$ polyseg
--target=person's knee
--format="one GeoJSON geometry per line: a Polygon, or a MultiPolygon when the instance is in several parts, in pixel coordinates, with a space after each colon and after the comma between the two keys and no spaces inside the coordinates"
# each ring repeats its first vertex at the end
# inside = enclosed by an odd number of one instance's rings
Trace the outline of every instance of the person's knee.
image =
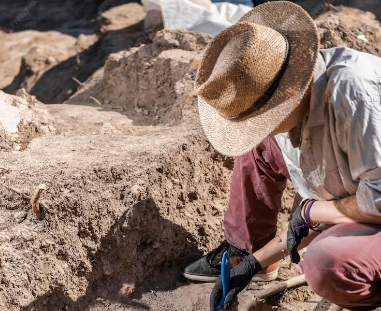
{"type": "Polygon", "coordinates": [[[324,247],[318,243],[310,245],[306,253],[304,253],[303,258],[304,260],[302,265],[305,275],[307,283],[314,292],[323,297],[326,298],[327,294],[332,291],[332,282],[331,280],[333,276],[332,273],[329,269],[332,265],[330,261],[331,261],[331,255],[328,253],[326,253],[324,247]],[[325,253],[326,256],[322,257],[321,252],[325,253]]]}
{"type": "Polygon", "coordinates": [[[348,301],[348,290],[352,284],[351,273],[347,273],[348,262],[347,262],[345,253],[342,249],[338,249],[336,238],[329,236],[310,245],[307,251],[304,255],[303,270],[305,274],[307,283],[314,292],[320,296],[330,301],[339,305],[342,305],[344,301],[348,301]]]}
{"type": "Polygon", "coordinates": [[[343,224],[336,225],[323,233],[313,240],[303,257],[304,261],[302,265],[306,278],[307,283],[317,294],[338,305],[350,309],[361,306],[361,307],[379,305],[381,301],[380,295],[381,287],[377,273],[379,266],[379,252],[375,246],[380,242],[381,232],[379,225],[359,224],[343,224]]]}

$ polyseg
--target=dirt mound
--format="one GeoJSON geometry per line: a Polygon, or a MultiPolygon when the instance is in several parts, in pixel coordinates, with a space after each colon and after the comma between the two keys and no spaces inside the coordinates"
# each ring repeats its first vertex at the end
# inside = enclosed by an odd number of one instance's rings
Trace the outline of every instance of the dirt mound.
{"type": "Polygon", "coordinates": [[[326,20],[330,17],[336,17],[340,19],[346,26],[350,28],[357,27],[362,25],[366,25],[374,27],[379,27],[381,26],[379,22],[376,18],[375,14],[369,11],[364,11],[357,8],[352,7],[340,6],[335,6],[328,4],[321,10],[323,11],[316,19],[316,21],[322,21],[326,20]]]}
{"type": "Polygon", "coordinates": [[[227,198],[229,181],[232,167],[231,161],[218,155],[202,137],[193,134],[186,128],[180,126],[141,137],[137,136],[131,137],[120,135],[96,135],[89,137],[42,137],[35,139],[24,152],[12,155],[4,153],[0,155],[0,161],[11,171],[2,175],[2,192],[0,196],[1,228],[0,258],[1,262],[1,286],[0,299],[2,310],[18,310],[22,307],[35,307],[39,310],[55,310],[66,306],[80,311],[93,299],[100,297],[125,297],[158,265],[175,260],[198,249],[210,249],[222,239],[221,222],[227,198]],[[29,197],[39,183],[47,184],[48,188],[42,202],[45,213],[45,221],[37,221],[30,208],[29,197]]]}
{"type": "Polygon", "coordinates": [[[318,27],[321,40],[321,44],[322,48],[329,48],[339,46],[346,46],[361,51],[370,53],[381,57],[381,24],[375,20],[375,16],[369,12],[365,12],[352,8],[330,6],[327,12],[321,15],[315,20],[318,27]]]}
{"type": "MultiPolygon", "coordinates": [[[[0,88],[9,93],[14,95],[19,88],[24,88],[38,99],[46,104],[62,103],[75,93],[79,84],[84,81],[98,69],[102,67],[109,54],[131,48],[144,32],[143,22],[145,15],[142,5],[130,3],[100,14],[96,28],[98,35],[80,35],[76,38],[54,31],[43,33],[35,31],[26,31],[15,33],[0,32],[0,38],[5,43],[0,48],[1,57],[0,65],[3,69],[0,75],[0,88]]],[[[143,37],[140,41],[143,43],[147,40],[143,37]]]]}
{"type": "Polygon", "coordinates": [[[67,98],[78,84],[71,78],[76,76],[81,77],[81,71],[87,72],[87,76],[94,72],[93,65],[81,70],[84,64],[80,61],[86,62],[80,57],[84,55],[89,56],[87,51],[93,47],[98,38],[94,35],[87,36],[83,35],[76,38],[53,31],[45,33],[33,31],[26,31],[17,33],[0,33],[0,37],[5,44],[0,47],[0,51],[2,55],[0,66],[5,70],[1,70],[2,86],[7,93],[15,94],[19,88],[25,88],[27,92],[35,96],[41,101],[45,103],[59,102],[67,98]],[[69,87],[65,85],[69,83],[69,87]]]}
{"type": "MultiPolygon", "coordinates": [[[[166,77],[155,90],[163,89],[159,103],[168,107],[192,122],[177,122],[171,126],[142,126],[139,135],[105,131],[84,136],[72,132],[69,136],[45,136],[34,139],[24,152],[15,154],[0,153],[0,162],[11,170],[1,175],[3,190],[0,197],[1,225],[1,240],[0,253],[2,280],[0,299],[3,308],[9,310],[29,309],[48,310],[69,306],[80,311],[95,297],[127,297],[142,280],[158,265],[176,260],[188,253],[213,248],[222,238],[221,223],[227,200],[232,161],[216,153],[202,136],[192,100],[186,109],[177,102],[176,80],[189,85],[193,78],[191,67],[209,37],[183,32],[159,34],[154,44],[136,49],[116,62],[112,57],[107,65],[97,93],[90,93],[102,99],[100,89],[106,86],[112,100],[137,114],[133,94],[121,101],[119,91],[127,92],[122,84],[128,85],[130,78],[147,60],[166,77]],[[33,191],[42,182],[48,187],[41,203],[45,213],[45,219],[39,222],[31,211],[29,199],[33,191]],[[190,37],[193,45],[181,46],[184,37],[190,37]],[[121,84],[112,88],[109,84],[116,81],[121,84]],[[115,79],[105,80],[113,74],[115,79]]],[[[159,78],[152,70],[138,83],[131,86],[130,92],[140,89],[159,78]]],[[[154,99],[152,90],[138,98],[148,108],[154,99]]],[[[95,119],[110,112],[95,104],[93,113],[95,119]]],[[[170,117],[157,111],[159,116],[170,117]]]]}
{"type": "MultiPolygon", "coordinates": [[[[76,90],[67,84],[76,66],[95,72],[84,82],[85,74],[78,89],[65,104],[51,105],[41,109],[49,116],[45,121],[36,111],[34,99],[25,93],[19,93],[20,97],[0,93],[0,119],[3,111],[13,111],[11,99],[15,102],[20,115],[32,116],[32,130],[22,152],[11,151],[14,136],[7,135],[8,152],[0,152],[0,166],[10,170],[0,170],[0,310],[208,310],[207,301],[211,285],[190,284],[180,277],[177,268],[170,269],[188,255],[212,249],[222,240],[222,219],[227,203],[233,159],[224,157],[217,153],[205,139],[198,120],[196,103],[192,91],[195,76],[202,52],[212,36],[184,31],[159,31],[152,43],[123,50],[123,38],[129,38],[125,44],[141,31],[142,23],[115,30],[113,25],[124,23],[123,18],[119,22],[101,23],[107,31],[100,35],[101,41],[80,53],[80,65],[73,56],[45,72],[35,83],[26,84],[33,89],[38,88],[52,103],[68,97],[68,90],[76,90]],[[104,68],[91,67],[91,54],[105,42],[108,35],[119,38],[110,50],[117,52],[109,56],[104,68]],[[45,218],[39,222],[31,210],[30,198],[37,186],[43,183],[48,187],[40,201],[45,218]],[[57,130],[56,135],[41,135],[31,140],[36,120],[39,129],[51,122],[57,130]],[[53,79],[53,75],[62,74],[63,80],[53,79]],[[4,106],[2,96],[7,99],[4,106]]],[[[348,25],[332,11],[326,20],[317,20],[322,36],[322,46],[345,45],[371,52],[378,53],[377,25],[348,25]],[[359,35],[359,27],[365,27],[359,35]]],[[[273,297],[259,308],[264,311],[276,308],[291,309],[318,310],[324,303],[315,303],[319,298],[305,286],[273,297]]],[[[288,184],[278,226],[280,230],[286,225],[295,190],[288,184]]],[[[286,279],[301,272],[295,264],[290,271],[285,260],[280,269],[280,279],[286,279]]],[[[32,53],[35,57],[33,76],[44,70],[44,53],[32,53]]]]}
{"type": "MultiPolygon", "coordinates": [[[[2,69],[0,72],[0,88],[2,89],[11,84],[20,71],[21,62],[23,57],[34,53],[32,51],[39,49],[44,51],[45,57],[46,67],[53,66],[63,61],[77,53],[75,46],[77,40],[75,38],[55,32],[51,32],[43,33],[35,31],[27,31],[19,33],[10,33],[0,32],[0,39],[3,43],[0,47],[0,52],[2,56],[0,59],[0,66],[2,69]]],[[[15,91],[14,88],[12,90],[8,90],[8,92],[15,91]]]]}
{"type": "Polygon", "coordinates": [[[25,90],[21,89],[18,93],[19,96],[12,96],[0,91],[0,151],[9,150],[13,149],[18,151],[23,150],[26,148],[31,140],[39,136],[49,134],[54,134],[54,128],[52,124],[52,118],[46,110],[43,104],[39,103],[34,97],[27,94],[25,90]]]}
{"type": "MultiPolygon", "coordinates": [[[[78,39],[55,32],[41,33],[30,31],[15,33],[0,33],[5,43],[0,51],[3,55],[0,65],[4,68],[0,76],[5,92],[13,94],[22,87],[42,102],[51,104],[63,102],[76,93],[78,86],[103,65],[108,56],[113,53],[120,53],[110,58],[109,63],[118,61],[126,53],[136,54],[136,48],[131,48],[148,41],[153,30],[145,34],[143,22],[145,14],[141,5],[133,3],[109,9],[99,15],[95,29],[99,35],[80,35],[78,39]],[[19,69],[14,65],[20,61],[19,69]]],[[[380,24],[371,12],[364,12],[354,8],[326,6],[314,6],[325,13],[321,14],[316,20],[322,40],[322,47],[345,46],[379,55],[380,47],[380,24]]],[[[151,80],[144,72],[148,74],[161,67],[166,55],[159,56],[157,51],[152,49],[146,51],[147,55],[139,55],[140,59],[159,58],[158,66],[154,66],[148,61],[143,67],[138,58],[139,67],[136,68],[136,75],[151,80]]],[[[185,36],[182,42],[177,42],[176,38],[172,38],[172,49],[178,49],[184,51],[194,51],[194,36],[185,36]]],[[[114,100],[119,103],[126,97],[129,102],[134,93],[125,94],[125,90],[120,90],[121,100],[114,100]]],[[[125,79],[119,80],[130,85],[140,83],[137,78],[132,77],[125,79]]],[[[145,113],[151,113],[155,107],[151,104],[141,109],[145,113]]],[[[154,40],[160,46],[169,42],[166,38],[158,38],[154,40]]],[[[189,53],[179,52],[183,58],[192,57],[189,53]]],[[[103,84],[106,88],[119,82],[111,79],[110,85],[103,84]]],[[[152,85],[144,86],[147,90],[156,90],[152,85]]],[[[179,93],[183,85],[179,82],[179,93]]],[[[157,73],[158,81],[163,79],[157,73]]],[[[163,110],[165,105],[158,104],[163,110]]],[[[144,96],[146,91],[137,96],[144,96]]],[[[133,62],[132,55],[129,60],[133,62]]],[[[105,99],[107,102],[112,99],[105,99]]]]}
{"type": "MultiPolygon", "coordinates": [[[[66,307],[75,310],[82,310],[96,299],[123,301],[128,305],[135,294],[137,286],[160,266],[171,264],[189,254],[215,247],[222,239],[222,217],[226,207],[233,161],[216,153],[203,136],[199,125],[194,101],[189,97],[188,106],[180,105],[188,96],[201,52],[210,38],[206,35],[177,31],[164,31],[158,33],[153,44],[112,56],[108,62],[102,78],[92,78],[72,100],[94,95],[103,100],[102,94],[109,94],[113,101],[126,109],[125,118],[134,122],[132,112],[139,118],[145,114],[135,110],[135,101],[120,99],[119,92],[123,90],[122,83],[130,83],[128,79],[149,61],[154,66],[140,82],[132,85],[130,91],[142,89],[149,83],[148,79],[161,79],[158,85],[160,103],[166,105],[168,111],[157,112],[160,122],[149,114],[151,122],[134,126],[138,134],[109,130],[118,126],[110,123],[105,131],[105,124],[100,124],[97,133],[80,131],[80,127],[88,128],[88,122],[79,122],[75,130],[65,132],[65,123],[75,123],[85,114],[91,114],[97,122],[113,111],[96,104],[89,106],[66,104],[56,113],[54,122],[61,132],[61,136],[45,136],[34,139],[24,152],[15,154],[0,153],[0,163],[11,170],[0,175],[4,190],[0,196],[1,228],[2,236],[0,245],[1,275],[0,308],[11,310],[27,309],[56,310],[66,307]],[[34,189],[42,182],[48,186],[41,202],[45,215],[44,221],[38,221],[31,210],[29,199],[34,189]],[[57,120],[62,113],[79,107],[71,118],[57,120]],[[178,81],[188,86],[178,93],[178,81]],[[109,83],[121,83],[119,87],[110,88],[109,83]]],[[[148,90],[138,106],[142,110],[155,100],[154,93],[148,90]]],[[[60,105],[48,105],[49,111],[54,111],[60,105]]],[[[287,208],[282,215],[287,215],[287,208]]]]}
{"type": "Polygon", "coordinates": [[[90,97],[96,98],[101,104],[103,110],[117,110],[130,118],[135,126],[141,126],[161,124],[178,124],[182,118],[182,111],[192,105],[193,82],[200,60],[202,50],[211,39],[210,35],[179,30],[170,31],[165,30],[157,33],[152,44],[144,45],[139,48],[134,48],[111,55],[105,65],[103,74],[98,72],[98,78],[94,78],[66,102],[70,104],[79,104],[88,103],[94,101],[90,97]],[[104,76],[99,80],[100,75],[104,76]]]}

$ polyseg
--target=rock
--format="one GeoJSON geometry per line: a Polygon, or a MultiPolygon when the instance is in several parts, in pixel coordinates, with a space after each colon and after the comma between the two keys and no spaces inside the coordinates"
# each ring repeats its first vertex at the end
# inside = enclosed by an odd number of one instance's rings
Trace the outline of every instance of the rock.
{"type": "Polygon", "coordinates": [[[19,92],[23,97],[9,95],[1,91],[0,92],[0,150],[9,150],[13,149],[17,151],[24,150],[32,139],[38,136],[52,134],[56,133],[55,132],[50,114],[46,111],[41,103],[35,102],[35,98],[27,94],[24,90],[19,92]]]}
{"type": "Polygon", "coordinates": [[[186,51],[202,51],[210,40],[214,37],[208,34],[203,33],[191,32],[183,30],[163,30],[165,31],[160,31],[156,34],[154,39],[154,43],[159,46],[168,49],[174,49],[179,48],[186,51]]]}
{"type": "Polygon", "coordinates": [[[101,132],[102,135],[111,134],[116,134],[121,132],[117,130],[114,126],[109,123],[104,123],[102,127],[101,132]]]}
{"type": "Polygon", "coordinates": [[[52,64],[57,63],[57,59],[56,58],[52,56],[48,56],[46,59],[46,61],[45,61],[47,65],[51,65],[52,64]]]}
{"type": "Polygon", "coordinates": [[[27,215],[27,212],[25,211],[21,211],[19,212],[18,212],[14,214],[14,219],[15,217],[16,222],[20,223],[24,221],[27,215]]]}
{"type": "Polygon", "coordinates": [[[20,97],[26,100],[29,104],[33,105],[35,104],[37,100],[36,101],[36,96],[31,95],[23,88],[21,88],[16,92],[16,96],[20,97]]]}
{"type": "Polygon", "coordinates": [[[143,111],[143,115],[147,116],[151,113],[146,109],[144,109],[143,111]]]}
{"type": "Polygon", "coordinates": [[[180,44],[178,40],[176,40],[176,37],[173,32],[166,31],[162,31],[155,36],[155,43],[159,46],[169,48],[179,48],[180,46],[180,44]]]}
{"type": "Polygon", "coordinates": [[[106,260],[103,263],[103,272],[105,276],[111,276],[114,272],[114,270],[110,262],[106,260]]]}
{"type": "Polygon", "coordinates": [[[161,245],[162,244],[158,241],[156,241],[152,246],[153,249],[156,249],[160,247],[161,245]]]}
{"type": "Polygon", "coordinates": [[[133,284],[123,284],[119,292],[119,295],[122,297],[129,297],[135,290],[135,285],[133,284]]]}
{"type": "Polygon", "coordinates": [[[134,197],[138,197],[141,193],[141,187],[138,185],[134,185],[131,189],[131,193],[134,197]]]}

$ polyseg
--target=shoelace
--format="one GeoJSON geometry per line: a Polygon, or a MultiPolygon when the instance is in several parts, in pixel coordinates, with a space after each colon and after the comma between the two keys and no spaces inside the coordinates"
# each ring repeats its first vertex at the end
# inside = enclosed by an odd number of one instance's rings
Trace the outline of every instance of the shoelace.
{"type": "Polygon", "coordinates": [[[206,259],[210,266],[213,266],[213,262],[217,256],[217,254],[220,254],[219,258],[220,256],[222,259],[222,255],[226,250],[227,252],[230,246],[228,242],[227,241],[223,241],[220,245],[219,247],[218,247],[214,250],[207,254],[206,259]]]}

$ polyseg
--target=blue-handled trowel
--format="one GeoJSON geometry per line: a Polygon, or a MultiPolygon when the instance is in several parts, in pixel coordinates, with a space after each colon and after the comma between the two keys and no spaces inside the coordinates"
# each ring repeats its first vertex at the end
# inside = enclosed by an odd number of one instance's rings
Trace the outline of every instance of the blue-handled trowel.
{"type": "Polygon", "coordinates": [[[224,302],[225,299],[228,292],[229,283],[230,277],[230,263],[229,256],[227,251],[225,251],[223,255],[221,266],[221,275],[223,290],[223,294],[218,304],[216,309],[220,309],[223,308],[224,302]]]}

